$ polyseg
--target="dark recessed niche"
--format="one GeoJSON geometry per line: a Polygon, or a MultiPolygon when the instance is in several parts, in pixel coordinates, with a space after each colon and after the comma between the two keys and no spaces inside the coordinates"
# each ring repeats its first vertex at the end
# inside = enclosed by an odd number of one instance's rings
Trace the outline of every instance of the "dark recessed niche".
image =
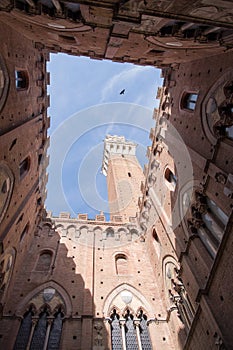
{"type": "Polygon", "coordinates": [[[73,340],[76,340],[77,338],[77,336],[73,336],[73,340]]]}
{"type": "Polygon", "coordinates": [[[9,148],[9,151],[11,151],[16,144],[17,140],[17,138],[15,138],[12,142],[9,148]]]}

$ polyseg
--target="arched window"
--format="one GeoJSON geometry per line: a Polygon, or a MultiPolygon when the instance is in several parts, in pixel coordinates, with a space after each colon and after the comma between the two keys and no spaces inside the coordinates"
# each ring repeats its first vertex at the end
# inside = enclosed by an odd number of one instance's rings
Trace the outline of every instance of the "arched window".
{"type": "Polygon", "coordinates": [[[203,194],[196,191],[195,195],[196,201],[192,207],[192,218],[189,222],[190,228],[192,231],[197,232],[199,236],[209,253],[214,258],[216,254],[224,233],[225,227],[228,221],[228,216],[219,208],[215,202],[203,194]]]}
{"type": "Polygon", "coordinates": [[[152,350],[152,347],[149,333],[148,328],[147,321],[147,317],[143,312],[141,309],[139,314],[140,324],[140,337],[142,350],[152,350]]]}
{"type": "Polygon", "coordinates": [[[38,322],[37,323],[35,327],[31,343],[30,350],[36,350],[43,349],[44,344],[46,336],[47,324],[47,320],[48,312],[46,308],[44,308],[44,310],[40,313],[38,322]]]}
{"type": "Polygon", "coordinates": [[[137,350],[139,349],[138,347],[137,340],[136,331],[133,320],[133,316],[128,309],[125,316],[126,321],[125,324],[125,332],[126,348],[129,349],[137,350]]]}
{"type": "Polygon", "coordinates": [[[27,312],[24,315],[15,341],[14,350],[23,350],[27,349],[34,350],[40,350],[44,349],[49,350],[59,350],[59,347],[62,331],[65,306],[61,296],[54,288],[46,288],[40,291],[32,297],[29,305],[31,305],[27,312]]]}
{"type": "Polygon", "coordinates": [[[147,317],[141,309],[137,317],[134,317],[130,311],[131,310],[127,310],[125,314],[120,317],[116,312],[116,310],[114,309],[109,319],[111,326],[111,338],[112,350],[122,350],[123,348],[129,350],[152,350],[151,342],[147,322],[147,317]]]}
{"type": "Polygon", "coordinates": [[[26,70],[15,70],[15,79],[16,89],[19,90],[24,90],[28,88],[29,81],[28,76],[28,74],[26,70]]]}
{"type": "Polygon", "coordinates": [[[21,243],[28,232],[29,230],[29,221],[24,228],[20,236],[20,241],[21,243]]]}
{"type": "Polygon", "coordinates": [[[165,170],[164,176],[165,178],[167,187],[172,191],[174,191],[176,187],[177,182],[177,178],[174,173],[173,173],[169,167],[168,166],[165,170]]]}
{"type": "Polygon", "coordinates": [[[128,273],[128,263],[126,255],[122,254],[118,254],[115,256],[115,260],[116,274],[119,275],[124,275],[128,273]]]}
{"type": "Polygon", "coordinates": [[[47,350],[54,350],[59,349],[59,345],[62,331],[63,315],[64,316],[60,308],[57,313],[54,315],[54,319],[51,328],[50,335],[49,337],[47,350]]]}
{"type": "Polygon", "coordinates": [[[14,350],[19,350],[26,349],[30,337],[32,326],[32,316],[34,316],[34,314],[31,307],[24,315],[23,319],[21,323],[20,328],[17,335],[16,341],[14,346],[14,350]]]}
{"type": "Polygon", "coordinates": [[[161,248],[161,244],[159,240],[158,235],[155,228],[154,228],[152,232],[153,242],[154,247],[158,257],[160,256],[161,248]]]}
{"type": "Polygon", "coordinates": [[[108,237],[112,237],[113,239],[114,235],[114,229],[110,227],[106,229],[106,235],[107,239],[108,237]]]}
{"type": "Polygon", "coordinates": [[[182,281],[179,275],[179,271],[176,266],[172,261],[167,261],[165,265],[165,283],[169,298],[170,302],[176,305],[178,313],[178,315],[187,328],[189,329],[191,325],[194,315],[195,311],[189,299],[185,289],[182,281]]]}
{"type": "Polygon", "coordinates": [[[20,175],[20,179],[21,181],[28,172],[30,167],[30,157],[25,158],[22,162],[21,162],[19,166],[20,175]]]}
{"type": "Polygon", "coordinates": [[[181,108],[184,109],[191,111],[194,111],[196,107],[197,97],[198,99],[198,94],[194,93],[189,93],[185,92],[182,97],[181,102],[181,108]]]}
{"type": "Polygon", "coordinates": [[[123,348],[122,341],[122,335],[120,327],[119,319],[119,315],[117,314],[115,308],[111,316],[111,338],[112,350],[120,350],[123,348]]]}
{"type": "Polygon", "coordinates": [[[44,251],[40,254],[36,267],[36,271],[40,271],[47,272],[49,271],[52,259],[52,252],[50,251],[44,251]]]}

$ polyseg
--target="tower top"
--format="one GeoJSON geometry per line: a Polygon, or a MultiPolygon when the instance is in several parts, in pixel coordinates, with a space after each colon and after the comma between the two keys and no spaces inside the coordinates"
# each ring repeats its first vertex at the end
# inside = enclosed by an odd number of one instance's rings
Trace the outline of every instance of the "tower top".
{"type": "Polygon", "coordinates": [[[117,155],[123,155],[121,156],[127,155],[131,155],[135,156],[137,144],[131,141],[126,140],[124,136],[110,135],[106,135],[104,142],[104,148],[102,166],[102,171],[105,176],[107,176],[108,166],[108,161],[112,154],[117,155]]]}

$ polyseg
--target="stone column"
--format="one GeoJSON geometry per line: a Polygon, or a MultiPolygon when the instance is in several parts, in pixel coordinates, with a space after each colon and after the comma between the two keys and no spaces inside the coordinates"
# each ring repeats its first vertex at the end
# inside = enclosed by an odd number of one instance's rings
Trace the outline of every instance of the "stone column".
{"type": "Polygon", "coordinates": [[[128,350],[126,349],[126,345],[125,330],[125,325],[126,321],[125,319],[121,319],[119,320],[120,324],[122,333],[122,340],[123,350],[128,350]]]}
{"type": "Polygon", "coordinates": [[[47,320],[48,324],[47,326],[45,339],[44,343],[43,350],[46,350],[47,348],[49,338],[50,332],[50,331],[54,318],[52,317],[53,318],[48,318],[47,320]]]}
{"type": "Polygon", "coordinates": [[[139,319],[135,319],[134,322],[135,328],[136,326],[136,333],[138,345],[139,350],[142,350],[142,347],[140,333],[140,327],[139,329],[140,325],[140,321],[139,319]]]}
{"type": "Polygon", "coordinates": [[[31,343],[35,327],[37,323],[39,318],[38,317],[34,317],[33,319],[32,317],[32,327],[31,329],[29,338],[28,343],[26,349],[27,350],[31,349],[30,348],[31,343]]]}

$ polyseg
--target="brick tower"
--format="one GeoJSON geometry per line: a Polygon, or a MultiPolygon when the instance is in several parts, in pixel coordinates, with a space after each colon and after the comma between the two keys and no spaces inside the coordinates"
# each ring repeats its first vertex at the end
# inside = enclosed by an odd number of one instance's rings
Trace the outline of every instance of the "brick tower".
{"type": "Polygon", "coordinates": [[[121,215],[124,221],[128,221],[130,217],[135,216],[138,209],[138,199],[140,195],[140,185],[144,178],[143,172],[135,154],[137,145],[130,141],[126,140],[124,136],[115,136],[107,135],[104,142],[104,150],[102,168],[103,174],[107,176],[108,198],[110,210],[110,217],[121,215]]]}

